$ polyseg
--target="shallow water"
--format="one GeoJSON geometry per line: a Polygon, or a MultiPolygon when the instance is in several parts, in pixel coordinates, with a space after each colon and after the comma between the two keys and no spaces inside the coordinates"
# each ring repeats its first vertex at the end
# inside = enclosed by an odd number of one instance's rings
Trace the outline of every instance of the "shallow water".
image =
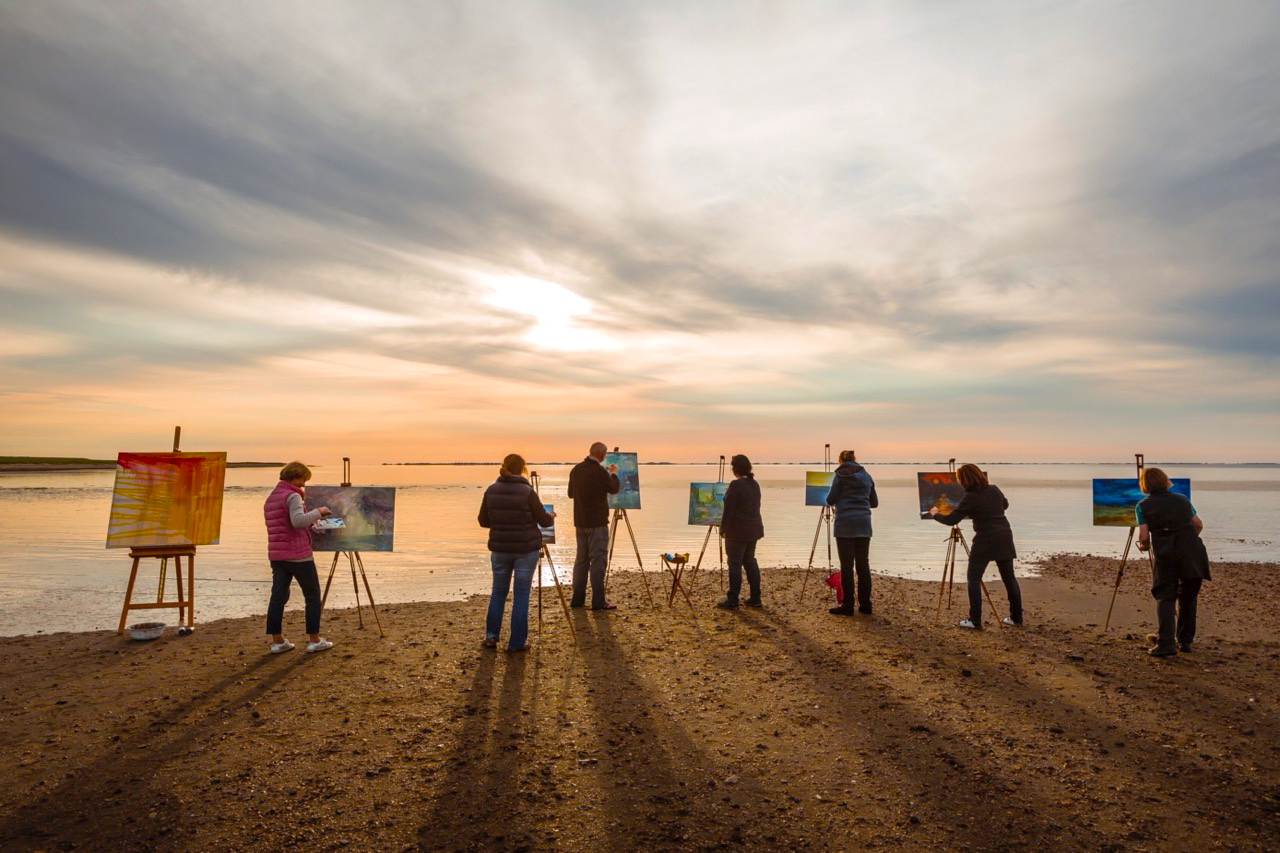
{"type": "MultiPolygon", "coordinates": [[[[0,475],[0,635],[116,627],[130,565],[126,550],[104,549],[114,472],[95,471],[0,475]]],[[[397,486],[395,552],[363,555],[370,583],[378,603],[458,598],[490,589],[486,535],[475,523],[481,495],[497,471],[482,466],[355,466],[353,483],[397,486]]],[[[991,465],[984,466],[1010,499],[1009,515],[1022,559],[1063,551],[1119,556],[1128,532],[1123,528],[1094,528],[1091,523],[1091,478],[1132,476],[1132,465],[991,465]]],[[[197,616],[200,621],[264,613],[270,585],[261,505],[276,480],[276,469],[228,469],[220,545],[199,548],[197,559],[197,616]]],[[[1204,539],[1214,560],[1276,560],[1277,519],[1280,515],[1280,468],[1229,466],[1165,466],[1171,476],[1191,476],[1193,500],[1206,525],[1204,539]]],[[[873,517],[872,569],[877,572],[928,579],[940,575],[947,531],[941,524],[918,519],[915,472],[937,466],[871,464],[881,502],[873,517]]],[[[689,482],[717,479],[715,465],[641,465],[642,508],[628,513],[646,570],[657,571],[660,552],[700,552],[707,529],[686,524],[689,482]]],[[[762,566],[808,566],[820,509],[804,506],[804,471],[814,466],[760,465],[755,473],[762,486],[766,535],[757,552],[762,566]]],[[[561,577],[566,578],[573,558],[571,508],[565,496],[569,466],[537,466],[543,499],[563,511],[552,558],[561,577]]],[[[350,573],[339,567],[329,601],[340,608],[354,604],[350,573]]],[[[135,602],[157,590],[157,560],[140,566],[135,602]]],[[[625,531],[618,541],[614,564],[632,569],[637,559],[625,531]]],[[[317,467],[313,484],[336,483],[337,472],[317,467]]],[[[814,566],[827,567],[826,535],[820,536],[814,566]]],[[[715,566],[719,554],[713,538],[706,559],[715,566]]],[[[331,556],[317,555],[323,582],[331,556]]],[[[156,613],[159,618],[176,623],[176,609],[156,613]]],[[[290,607],[302,604],[297,591],[290,607]]]]}

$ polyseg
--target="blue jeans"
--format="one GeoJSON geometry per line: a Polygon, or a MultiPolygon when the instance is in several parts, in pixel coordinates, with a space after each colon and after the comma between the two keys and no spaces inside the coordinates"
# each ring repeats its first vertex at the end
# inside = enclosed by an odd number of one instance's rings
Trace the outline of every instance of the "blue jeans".
{"type": "Polygon", "coordinates": [[[515,578],[515,589],[512,602],[511,631],[507,649],[520,650],[526,645],[528,629],[528,609],[531,585],[540,554],[539,549],[525,553],[491,553],[493,580],[492,590],[486,618],[486,638],[497,639],[500,634],[507,595],[510,588],[513,574],[515,578]]]}

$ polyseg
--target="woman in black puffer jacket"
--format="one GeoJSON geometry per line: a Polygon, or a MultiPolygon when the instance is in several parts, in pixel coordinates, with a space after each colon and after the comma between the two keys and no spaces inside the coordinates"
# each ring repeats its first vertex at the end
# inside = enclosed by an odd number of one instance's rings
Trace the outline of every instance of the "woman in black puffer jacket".
{"type": "Polygon", "coordinates": [[[545,511],[541,500],[524,476],[526,469],[525,460],[516,453],[505,457],[498,480],[485,491],[478,517],[480,526],[489,530],[488,547],[491,553],[493,584],[486,620],[484,647],[496,647],[501,627],[506,600],[514,574],[515,581],[508,651],[523,651],[527,648],[528,610],[530,591],[542,541],[539,525],[548,526],[554,523],[555,513],[545,511]]]}

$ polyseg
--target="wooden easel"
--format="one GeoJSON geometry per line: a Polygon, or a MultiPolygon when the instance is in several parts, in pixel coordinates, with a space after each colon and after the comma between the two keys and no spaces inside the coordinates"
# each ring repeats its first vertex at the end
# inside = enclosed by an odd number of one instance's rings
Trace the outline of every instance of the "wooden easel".
{"type": "MultiPolygon", "coordinates": [[[[577,645],[576,630],[573,619],[555,568],[547,541],[542,541],[537,569],[538,593],[538,627],[540,636],[543,623],[542,584],[542,562],[545,558],[547,564],[551,569],[551,573],[566,620],[569,627],[573,643],[577,645]]],[[[530,479],[535,493],[538,493],[540,479],[537,472],[531,472],[530,479]]]]}
{"type": "MultiPolygon", "coordinates": [[[[616,534],[620,520],[624,521],[631,540],[646,593],[651,607],[655,606],[650,587],[645,571],[635,535],[625,508],[614,508],[609,535],[609,547],[606,564],[605,573],[606,582],[616,542],[616,534]]],[[[617,453],[619,449],[615,447],[613,452],[617,453]]]]}
{"type": "MultiPolygon", "coordinates": [[[[359,628],[364,629],[357,576],[357,568],[365,587],[371,609],[374,615],[381,638],[385,637],[361,557],[360,551],[335,551],[322,597],[321,613],[323,613],[329,591],[339,559],[343,554],[348,558],[355,594],[359,628]]],[[[343,457],[343,480],[340,485],[345,488],[350,488],[350,457],[343,457]]]]}
{"type": "MultiPolygon", "coordinates": [[[[821,507],[810,556],[800,594],[800,601],[804,601],[804,596],[812,568],[820,533],[825,522],[827,533],[828,575],[832,570],[832,524],[834,516],[834,508],[825,504],[821,507]]],[[[824,472],[830,472],[832,464],[830,446],[828,442],[824,447],[824,472]]]]}
{"type": "MultiPolygon", "coordinates": [[[[955,568],[958,552],[962,546],[967,558],[971,552],[959,526],[955,525],[950,528],[944,562],[942,581],[940,588],[937,609],[935,615],[935,623],[940,617],[942,603],[943,589],[947,589],[947,609],[951,610],[955,568]]],[[[999,615],[984,581],[980,581],[983,593],[991,609],[994,622],[999,623],[999,615]]],[[[956,471],[955,459],[951,458],[949,462],[949,470],[954,475],[956,471]]]]}
{"type": "MultiPolygon", "coordinates": [[[[1118,570],[1104,627],[1104,633],[1108,630],[1113,608],[1135,535],[1136,525],[1131,525],[1128,530],[1128,534],[1122,555],[1121,563],[1118,570]]],[[[1135,453],[1135,463],[1139,487],[1141,488],[1143,474],[1145,466],[1145,454],[1135,453]]],[[[1154,566],[1154,558],[1152,552],[1148,551],[1149,562],[1154,566]]]]}
{"type": "MultiPolygon", "coordinates": [[[[167,546],[148,546],[131,548],[129,554],[132,564],[117,634],[124,634],[129,611],[133,610],[177,608],[179,612],[179,624],[183,625],[184,613],[186,627],[192,628],[194,624],[194,560],[196,545],[171,545],[167,546]],[[161,560],[157,594],[155,602],[133,603],[132,599],[139,563],[144,558],[156,558],[161,560]],[[177,590],[177,601],[166,601],[164,597],[168,561],[171,557],[174,561],[177,590]],[[181,561],[182,557],[187,557],[187,578],[186,597],[184,598],[181,561]]],[[[173,453],[179,453],[181,426],[174,427],[173,453]]]]}
{"type": "MultiPolygon", "coordinates": [[[[720,524],[710,524],[701,550],[689,579],[689,583],[691,587],[695,584],[700,566],[713,532],[720,528],[720,524]]],[[[717,535],[720,573],[720,589],[724,589],[725,575],[724,550],[722,540],[717,535]]],[[[722,453],[719,458],[718,482],[724,482],[725,457],[722,453]]]]}

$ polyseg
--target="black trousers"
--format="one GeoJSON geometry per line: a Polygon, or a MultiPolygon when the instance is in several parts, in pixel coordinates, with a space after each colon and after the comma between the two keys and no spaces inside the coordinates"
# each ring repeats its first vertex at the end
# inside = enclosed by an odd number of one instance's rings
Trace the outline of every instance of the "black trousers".
{"type": "MultiPolygon", "coordinates": [[[[982,578],[990,560],[971,560],[967,570],[967,585],[970,608],[969,620],[976,626],[980,627],[982,623],[982,578]]],[[[996,560],[999,574],[1004,584],[1009,601],[1010,619],[1020,625],[1023,619],[1022,604],[1019,585],[1013,570],[1013,560],[996,560]]]]}
{"type": "Polygon", "coordinates": [[[855,588],[859,611],[865,613],[871,613],[871,578],[869,564],[870,537],[836,537],[837,548],[841,567],[841,580],[844,598],[842,606],[852,611],[855,588]],[[857,581],[855,586],[855,565],[857,581]]]}
{"type": "Polygon", "coordinates": [[[1153,596],[1157,602],[1158,630],[1158,646],[1168,649],[1174,647],[1175,641],[1180,646],[1190,646],[1194,639],[1196,631],[1197,598],[1202,584],[1201,578],[1172,578],[1163,580],[1153,586],[1153,596]]]}
{"type": "Polygon", "coordinates": [[[737,540],[726,538],[724,545],[728,564],[729,584],[727,598],[730,602],[738,603],[742,584],[742,575],[745,570],[749,588],[749,596],[752,601],[759,601],[761,594],[761,581],[760,568],[755,555],[757,541],[737,540]]]}
{"type": "Polygon", "coordinates": [[[313,559],[301,562],[271,560],[273,579],[272,590],[266,618],[266,633],[272,635],[281,634],[284,608],[290,597],[291,581],[296,580],[304,595],[305,603],[305,628],[307,634],[318,634],[321,615],[321,593],[316,565],[313,559]]]}

